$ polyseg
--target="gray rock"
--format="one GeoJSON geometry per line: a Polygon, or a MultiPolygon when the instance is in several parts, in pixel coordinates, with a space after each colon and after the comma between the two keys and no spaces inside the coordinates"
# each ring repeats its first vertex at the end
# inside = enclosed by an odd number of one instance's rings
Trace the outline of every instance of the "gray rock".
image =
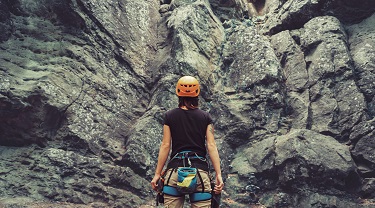
{"type": "Polygon", "coordinates": [[[0,42],[6,41],[11,35],[12,31],[10,18],[10,14],[11,14],[8,7],[5,3],[6,2],[0,2],[0,35],[0,42]]]}
{"type": "Polygon", "coordinates": [[[362,0],[358,2],[336,0],[322,1],[232,0],[112,1],[82,0],[76,1],[15,0],[0,2],[0,157],[0,206],[9,207],[153,207],[155,194],[150,187],[162,134],[163,115],[167,110],[176,107],[175,82],[182,75],[195,75],[201,83],[200,107],[211,114],[215,123],[215,133],[220,154],[225,184],[222,200],[225,207],[374,207],[374,146],[372,141],[374,121],[373,65],[374,7],[373,0],[362,0]]]}
{"type": "Polygon", "coordinates": [[[345,24],[350,24],[357,23],[370,16],[371,16],[375,9],[374,1],[369,0],[365,0],[355,3],[349,0],[340,1],[342,0],[304,0],[302,1],[270,1],[267,5],[269,12],[266,14],[268,19],[263,28],[263,32],[270,34],[275,34],[284,30],[291,30],[300,28],[307,22],[316,17],[327,15],[335,17],[345,24]]]}
{"type": "Polygon", "coordinates": [[[374,67],[375,59],[373,55],[374,53],[374,37],[375,25],[374,27],[375,19],[375,15],[372,16],[358,24],[348,27],[347,30],[349,37],[349,42],[350,50],[354,62],[355,72],[357,74],[358,78],[357,84],[361,91],[364,95],[368,104],[368,108],[371,115],[374,116],[375,114],[375,102],[374,97],[375,93],[374,88],[375,88],[374,77],[375,79],[374,71],[374,67]]]}
{"type": "Polygon", "coordinates": [[[233,27],[226,29],[227,39],[224,45],[222,53],[223,62],[220,69],[215,70],[214,75],[215,85],[214,100],[221,103],[216,104],[216,108],[223,109],[218,114],[217,121],[219,128],[223,128],[226,133],[225,138],[232,146],[237,147],[268,133],[277,131],[281,112],[283,104],[283,99],[280,87],[281,76],[279,71],[280,67],[279,63],[269,42],[266,38],[258,34],[255,28],[241,23],[234,22],[233,27]],[[254,134],[254,129],[260,130],[254,134]]]}
{"type": "Polygon", "coordinates": [[[294,128],[307,128],[327,135],[331,135],[339,140],[348,141],[348,133],[353,126],[366,118],[366,108],[365,99],[361,91],[357,86],[354,78],[351,55],[348,51],[347,41],[345,30],[339,21],[333,17],[317,17],[306,23],[303,29],[290,31],[281,32],[271,37],[271,41],[282,66],[282,74],[284,78],[287,92],[287,113],[289,117],[288,125],[294,128]],[[348,95],[354,99],[347,100],[348,95]]]}
{"type": "Polygon", "coordinates": [[[373,139],[375,134],[375,121],[373,118],[372,120],[360,123],[354,128],[350,136],[352,144],[351,152],[359,168],[359,172],[366,178],[373,178],[375,175],[375,157],[374,153],[375,147],[375,140],[373,139]]]}
{"type": "MultiPolygon", "coordinates": [[[[321,135],[313,131],[297,129],[292,129],[288,134],[281,136],[269,138],[253,144],[249,145],[237,154],[231,164],[232,168],[232,177],[238,176],[240,180],[238,183],[242,185],[242,189],[234,188],[236,194],[246,191],[245,186],[248,185],[258,186],[260,190],[250,191],[255,193],[260,192],[273,192],[279,187],[283,190],[287,191],[286,195],[287,197],[292,189],[294,193],[309,192],[321,192],[329,195],[340,193],[345,190],[351,190],[356,187],[352,186],[351,182],[360,179],[356,173],[356,169],[348,148],[331,137],[321,135]],[[251,179],[253,174],[255,178],[251,179]]],[[[308,199],[304,196],[294,196],[285,203],[290,204],[296,203],[301,199],[308,199]]],[[[246,200],[238,196],[239,200],[246,200]]],[[[301,206],[301,204],[294,204],[294,206],[301,206]]],[[[266,196],[261,200],[266,200],[266,196]]],[[[232,189],[232,185],[228,189],[232,189]]]]}

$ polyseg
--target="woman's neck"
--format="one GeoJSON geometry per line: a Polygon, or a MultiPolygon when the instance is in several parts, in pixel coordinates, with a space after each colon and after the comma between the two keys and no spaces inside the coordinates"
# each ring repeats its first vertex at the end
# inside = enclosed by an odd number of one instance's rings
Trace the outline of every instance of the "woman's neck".
{"type": "Polygon", "coordinates": [[[188,110],[189,109],[185,106],[181,106],[180,108],[184,110],[188,110]]]}

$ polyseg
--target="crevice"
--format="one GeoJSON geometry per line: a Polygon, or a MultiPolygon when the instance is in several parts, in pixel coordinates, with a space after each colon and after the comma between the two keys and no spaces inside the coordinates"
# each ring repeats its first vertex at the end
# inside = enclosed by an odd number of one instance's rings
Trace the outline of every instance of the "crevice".
{"type": "Polygon", "coordinates": [[[264,7],[265,9],[266,0],[251,0],[251,2],[254,6],[256,10],[256,11],[260,16],[264,15],[264,7]]]}
{"type": "Polygon", "coordinates": [[[334,138],[338,137],[336,136],[339,136],[331,131],[330,131],[326,130],[328,131],[323,131],[319,132],[320,134],[334,138]]]}
{"type": "Polygon", "coordinates": [[[82,82],[80,91],[77,97],[75,99],[74,98],[72,102],[68,104],[64,107],[60,111],[61,114],[65,114],[67,111],[69,107],[70,107],[79,100],[81,96],[84,91],[85,79],[81,78],[81,80],[82,82]]]}
{"type": "Polygon", "coordinates": [[[357,167],[360,175],[361,176],[364,178],[375,178],[375,176],[374,163],[371,162],[367,160],[361,155],[356,156],[352,154],[351,157],[352,155],[353,160],[357,167]]]}
{"type": "MultiPolygon", "coordinates": [[[[309,103],[307,112],[308,116],[307,114],[306,125],[306,129],[310,130],[312,129],[313,121],[313,113],[311,105],[312,101],[311,103],[311,97],[309,94],[309,103]]],[[[310,95],[310,92],[309,93],[310,95]]]]}
{"type": "Polygon", "coordinates": [[[89,155],[96,155],[90,148],[90,146],[88,142],[86,140],[74,135],[68,135],[63,138],[62,139],[62,143],[61,143],[59,148],[65,151],[73,151],[76,153],[86,157],[89,155]]]}

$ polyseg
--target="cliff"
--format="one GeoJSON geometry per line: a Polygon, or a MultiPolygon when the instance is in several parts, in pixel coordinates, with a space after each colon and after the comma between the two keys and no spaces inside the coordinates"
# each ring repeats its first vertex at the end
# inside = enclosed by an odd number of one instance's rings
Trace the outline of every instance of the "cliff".
{"type": "Polygon", "coordinates": [[[154,206],[154,194],[150,185],[156,164],[162,133],[163,112],[177,106],[177,98],[174,91],[176,80],[183,75],[196,76],[201,84],[200,107],[211,114],[215,123],[215,133],[225,178],[225,187],[222,197],[222,207],[375,207],[375,70],[375,2],[371,0],[154,0],[132,1],[128,0],[0,0],[0,156],[0,206],[9,207],[147,207],[154,206]]]}

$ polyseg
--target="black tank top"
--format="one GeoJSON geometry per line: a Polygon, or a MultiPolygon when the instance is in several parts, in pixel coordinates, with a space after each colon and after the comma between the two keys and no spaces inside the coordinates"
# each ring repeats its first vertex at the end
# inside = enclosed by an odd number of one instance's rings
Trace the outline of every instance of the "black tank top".
{"type": "Polygon", "coordinates": [[[176,108],[166,112],[164,120],[164,124],[170,127],[172,140],[172,157],[178,153],[182,151],[191,151],[195,152],[202,157],[206,157],[207,152],[206,149],[206,134],[207,126],[213,123],[211,116],[206,112],[202,110],[198,109],[194,109],[184,110],[180,108],[176,108]]]}

